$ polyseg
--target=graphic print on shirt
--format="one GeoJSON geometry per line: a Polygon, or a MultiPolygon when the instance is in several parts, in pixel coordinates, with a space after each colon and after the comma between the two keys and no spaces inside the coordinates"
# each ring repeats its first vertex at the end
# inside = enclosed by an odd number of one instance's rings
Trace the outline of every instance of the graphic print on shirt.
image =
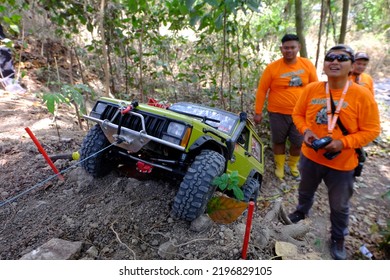
{"type": "Polygon", "coordinates": [[[322,107],[320,111],[319,110],[316,116],[316,123],[319,124],[326,124],[326,126],[328,122],[327,119],[327,109],[326,106],[322,107]]]}
{"type": "Polygon", "coordinates": [[[284,73],[281,76],[281,78],[286,78],[290,77],[290,80],[288,85],[291,87],[299,87],[303,86],[303,83],[301,77],[298,75],[303,74],[305,73],[304,69],[301,69],[296,71],[284,73]]]}
{"type": "Polygon", "coordinates": [[[303,83],[300,77],[301,76],[297,76],[295,75],[293,76],[292,76],[290,81],[289,84],[290,87],[298,87],[303,86],[303,83]]]}
{"type": "MultiPolygon", "coordinates": [[[[310,103],[313,104],[326,104],[317,112],[316,117],[316,123],[318,124],[322,124],[327,125],[328,123],[327,112],[326,99],[315,99],[310,103]]],[[[345,101],[342,106],[342,108],[346,108],[348,105],[347,101],[346,103],[345,101]]],[[[335,101],[335,106],[337,106],[338,105],[338,101],[335,101]]]]}

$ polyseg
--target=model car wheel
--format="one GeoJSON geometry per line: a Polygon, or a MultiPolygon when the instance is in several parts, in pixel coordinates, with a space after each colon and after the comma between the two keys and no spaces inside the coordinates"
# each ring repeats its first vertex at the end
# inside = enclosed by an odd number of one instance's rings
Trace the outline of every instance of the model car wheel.
{"type": "Polygon", "coordinates": [[[217,187],[211,184],[214,178],[221,175],[224,171],[225,167],[225,158],[217,152],[210,150],[203,150],[194,160],[183,179],[175,198],[172,209],[172,215],[176,218],[191,221],[195,219],[199,216],[204,213],[208,202],[214,193],[216,188],[217,187]]]}
{"type": "Polygon", "coordinates": [[[110,145],[109,141],[105,136],[100,126],[101,125],[94,125],[89,131],[83,140],[83,142],[80,151],[80,156],[81,166],[91,175],[96,178],[98,177],[102,177],[106,175],[113,170],[116,166],[113,160],[108,157],[109,153],[107,150],[100,153],[98,152],[110,145]],[[91,155],[98,153],[94,156],[91,155]],[[86,160],[84,159],[89,158],[86,160]]]}
{"type": "Polygon", "coordinates": [[[260,183],[257,179],[253,178],[251,178],[242,186],[242,190],[244,194],[244,201],[247,202],[252,201],[256,201],[258,197],[260,189],[260,183]]]}

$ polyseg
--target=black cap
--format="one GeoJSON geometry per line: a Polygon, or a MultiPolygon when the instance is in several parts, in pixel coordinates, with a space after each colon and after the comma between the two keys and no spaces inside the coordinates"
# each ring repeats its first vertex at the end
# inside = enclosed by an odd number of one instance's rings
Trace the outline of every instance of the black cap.
{"type": "Polygon", "coordinates": [[[351,58],[351,61],[354,62],[355,60],[354,50],[349,46],[344,44],[338,44],[329,49],[326,54],[327,55],[331,52],[336,50],[340,50],[345,52],[349,54],[351,58]]]}

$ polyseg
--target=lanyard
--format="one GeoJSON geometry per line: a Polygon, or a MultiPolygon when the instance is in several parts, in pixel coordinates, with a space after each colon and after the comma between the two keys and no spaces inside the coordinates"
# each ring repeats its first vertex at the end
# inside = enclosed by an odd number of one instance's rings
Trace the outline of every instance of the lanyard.
{"type": "Polygon", "coordinates": [[[330,92],[328,83],[326,83],[326,95],[327,107],[328,127],[328,134],[331,135],[335,127],[337,120],[347,92],[350,84],[347,80],[347,82],[344,87],[341,97],[337,105],[337,106],[333,116],[332,114],[330,92]]]}
{"type": "Polygon", "coordinates": [[[355,82],[359,84],[360,84],[360,75],[357,75],[355,79],[355,82]]]}

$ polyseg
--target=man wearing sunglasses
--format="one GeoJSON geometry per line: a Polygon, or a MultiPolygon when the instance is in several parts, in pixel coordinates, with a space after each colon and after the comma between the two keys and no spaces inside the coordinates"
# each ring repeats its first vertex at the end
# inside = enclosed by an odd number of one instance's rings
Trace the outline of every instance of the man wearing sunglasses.
{"type": "Polygon", "coordinates": [[[363,86],[368,88],[372,93],[374,96],[374,83],[372,77],[368,74],[363,72],[366,70],[370,59],[367,53],[363,52],[357,52],[355,55],[355,62],[353,66],[353,69],[352,74],[350,77],[351,80],[363,86]]]}
{"type": "Polygon", "coordinates": [[[301,179],[298,191],[298,204],[295,211],[288,216],[294,224],[306,218],[314,202],[314,197],[319,184],[323,181],[327,187],[330,210],[331,233],[330,248],[331,256],[335,259],[346,259],[347,255],[344,243],[344,239],[348,232],[349,210],[349,202],[353,192],[354,176],[354,170],[358,163],[358,158],[355,149],[365,146],[379,135],[380,131],[379,111],[373,96],[368,89],[350,81],[349,77],[354,63],[354,52],[348,45],[335,45],[326,54],[323,69],[328,78],[328,82],[317,82],[309,84],[304,90],[295,107],[292,116],[294,122],[298,130],[303,134],[303,142],[299,167],[301,179]],[[338,118],[349,133],[344,135],[338,124],[338,118]]]}
{"type": "Polygon", "coordinates": [[[254,122],[259,123],[263,120],[262,111],[266,99],[268,96],[268,105],[267,107],[270,125],[275,166],[275,174],[279,179],[284,179],[284,168],[286,157],[286,143],[288,139],[290,143],[288,164],[291,175],[296,178],[299,178],[298,163],[303,138],[301,134],[297,131],[291,117],[293,109],[300,95],[307,84],[318,80],[316,69],[309,59],[296,56],[300,49],[300,45],[298,36],[294,34],[287,34],[281,39],[282,45],[279,47],[283,57],[269,64],[264,71],[259,82],[256,96],[254,122]]]}

